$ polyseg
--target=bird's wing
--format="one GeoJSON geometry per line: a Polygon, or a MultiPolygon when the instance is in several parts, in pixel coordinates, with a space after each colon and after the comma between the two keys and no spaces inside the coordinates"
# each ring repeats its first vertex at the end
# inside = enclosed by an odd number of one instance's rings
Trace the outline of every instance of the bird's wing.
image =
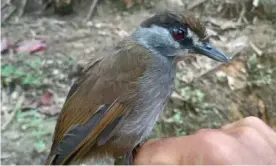
{"type": "Polygon", "coordinates": [[[101,132],[106,128],[106,126],[122,116],[129,111],[129,106],[134,99],[139,87],[137,83],[140,76],[142,76],[150,62],[150,56],[147,50],[133,41],[129,40],[126,40],[120,43],[120,47],[117,47],[115,54],[102,57],[95,60],[90,63],[76,82],[71,88],[69,92],[58,119],[55,130],[51,152],[46,161],[45,164],[65,164],[70,163],[72,159],[81,158],[81,156],[87,152],[84,147],[93,145],[101,132]]]}

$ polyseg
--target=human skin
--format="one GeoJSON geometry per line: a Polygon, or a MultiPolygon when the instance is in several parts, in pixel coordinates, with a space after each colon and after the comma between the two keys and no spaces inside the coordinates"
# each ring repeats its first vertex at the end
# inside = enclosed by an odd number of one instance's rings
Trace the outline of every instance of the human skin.
{"type": "Polygon", "coordinates": [[[203,129],[192,135],[186,136],[164,138],[157,140],[149,140],[139,148],[134,160],[134,164],[140,165],[147,164],[151,165],[158,164],[182,165],[187,164],[229,164],[261,164],[265,165],[272,164],[276,164],[276,132],[257,117],[248,117],[233,123],[223,126],[219,129],[203,129]]]}

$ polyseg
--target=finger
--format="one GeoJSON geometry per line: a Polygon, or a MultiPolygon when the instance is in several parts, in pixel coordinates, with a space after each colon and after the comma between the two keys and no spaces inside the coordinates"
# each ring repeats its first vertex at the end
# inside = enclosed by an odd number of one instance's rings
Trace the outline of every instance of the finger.
{"type": "Polygon", "coordinates": [[[254,159],[256,163],[260,163],[267,164],[271,161],[275,162],[275,158],[276,152],[275,153],[276,147],[270,143],[267,139],[267,138],[260,134],[261,133],[254,128],[246,126],[240,126],[238,127],[228,131],[227,132],[235,138],[241,145],[241,147],[245,148],[247,152],[251,154],[251,160],[253,160],[254,159]]]}
{"type": "Polygon", "coordinates": [[[249,117],[247,117],[238,121],[228,124],[225,125],[220,128],[223,129],[228,129],[233,128],[239,126],[244,126],[244,125],[253,127],[254,128],[259,129],[264,126],[268,127],[268,128],[271,132],[273,130],[266,125],[268,124],[265,123],[260,119],[256,117],[252,116],[249,117]]]}
{"type": "Polygon", "coordinates": [[[273,146],[276,147],[276,141],[275,143],[276,137],[276,132],[270,127],[260,119],[256,117],[247,117],[243,119],[238,121],[231,124],[228,124],[222,127],[221,130],[229,134],[233,134],[238,133],[245,130],[240,130],[239,127],[246,127],[255,129],[259,134],[261,136],[273,146]]]}
{"type": "Polygon", "coordinates": [[[198,132],[199,138],[202,140],[197,142],[202,142],[205,146],[205,151],[201,151],[201,156],[204,156],[202,164],[257,164],[268,164],[275,163],[276,158],[275,157],[275,152],[273,148],[254,128],[248,127],[238,126],[240,127],[234,128],[226,132],[232,132],[235,134],[228,134],[219,130],[205,130],[198,132]]]}
{"type": "MultiPolygon", "coordinates": [[[[238,157],[233,152],[232,148],[238,147],[237,146],[237,141],[231,136],[217,129],[201,129],[194,135],[196,135],[198,140],[195,141],[199,142],[202,144],[200,149],[197,153],[202,156],[202,163],[199,164],[206,164],[211,165],[218,164],[222,165],[227,164],[237,164],[240,162],[238,157]]],[[[197,164],[199,163],[195,163],[193,164],[197,164]]]]}

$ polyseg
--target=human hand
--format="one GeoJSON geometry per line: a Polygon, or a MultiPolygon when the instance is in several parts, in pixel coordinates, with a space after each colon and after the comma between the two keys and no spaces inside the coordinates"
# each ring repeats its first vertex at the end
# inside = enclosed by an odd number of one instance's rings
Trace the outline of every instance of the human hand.
{"type": "Polygon", "coordinates": [[[196,164],[263,164],[265,165],[270,164],[276,164],[276,132],[274,131],[260,119],[255,117],[248,117],[238,121],[224,126],[220,129],[203,129],[192,135],[186,136],[163,138],[159,140],[151,140],[142,145],[138,150],[133,163],[139,165],[146,164],[168,164],[173,165],[196,164]]]}

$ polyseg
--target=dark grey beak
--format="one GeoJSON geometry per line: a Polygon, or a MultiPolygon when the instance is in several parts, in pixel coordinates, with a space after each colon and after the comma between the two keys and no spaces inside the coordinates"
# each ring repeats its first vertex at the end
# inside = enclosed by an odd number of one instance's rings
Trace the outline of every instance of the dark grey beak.
{"type": "Polygon", "coordinates": [[[208,43],[204,43],[200,45],[195,45],[194,44],[193,49],[195,52],[196,53],[206,56],[214,60],[222,62],[230,62],[231,60],[231,58],[227,57],[224,53],[217,48],[212,45],[208,43]]]}

